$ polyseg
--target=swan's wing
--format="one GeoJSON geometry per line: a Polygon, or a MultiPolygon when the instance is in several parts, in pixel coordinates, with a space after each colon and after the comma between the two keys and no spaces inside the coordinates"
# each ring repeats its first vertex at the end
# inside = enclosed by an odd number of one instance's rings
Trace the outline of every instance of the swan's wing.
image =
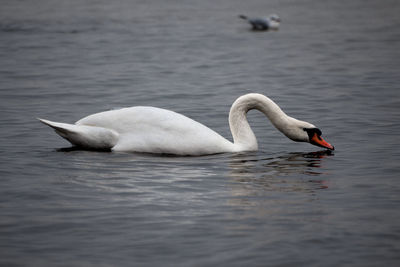
{"type": "Polygon", "coordinates": [[[119,134],[119,138],[118,142],[112,149],[116,151],[128,151],[158,153],[167,153],[185,155],[194,155],[218,153],[232,151],[233,144],[214,131],[203,125],[183,115],[168,110],[151,107],[133,107],[104,112],[91,115],[77,122],[78,125],[88,125],[107,128],[114,130],[119,134]]]}

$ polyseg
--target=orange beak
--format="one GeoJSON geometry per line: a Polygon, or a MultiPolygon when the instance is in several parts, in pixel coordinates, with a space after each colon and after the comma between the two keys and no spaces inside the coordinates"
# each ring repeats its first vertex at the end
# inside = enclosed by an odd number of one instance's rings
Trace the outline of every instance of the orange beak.
{"type": "Polygon", "coordinates": [[[334,150],[334,146],[333,146],[327,142],[320,136],[316,133],[314,133],[314,134],[310,141],[311,144],[325,148],[332,150],[334,150]]]}

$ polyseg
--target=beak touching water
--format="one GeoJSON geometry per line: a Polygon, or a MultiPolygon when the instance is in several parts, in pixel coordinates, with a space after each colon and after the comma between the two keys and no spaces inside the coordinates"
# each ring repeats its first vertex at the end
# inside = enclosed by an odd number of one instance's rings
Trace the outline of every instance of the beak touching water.
{"type": "Polygon", "coordinates": [[[310,140],[310,143],[314,145],[318,146],[332,150],[334,150],[334,146],[333,146],[324,140],[321,136],[316,133],[315,132],[310,140]]]}

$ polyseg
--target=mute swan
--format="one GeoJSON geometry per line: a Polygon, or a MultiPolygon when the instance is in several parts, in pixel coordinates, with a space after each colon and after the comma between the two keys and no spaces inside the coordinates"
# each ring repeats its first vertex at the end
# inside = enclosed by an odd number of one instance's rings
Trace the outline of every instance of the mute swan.
{"type": "Polygon", "coordinates": [[[321,138],[321,131],[313,125],[307,122],[298,120],[287,115],[280,109],[278,105],[269,98],[261,94],[251,93],[239,97],[232,105],[229,115],[229,122],[234,142],[229,141],[211,129],[183,115],[167,110],[154,107],[140,106],[102,112],[87,116],[73,124],[61,123],[38,119],[43,123],[55,129],[56,133],[76,146],[89,149],[102,150],[160,153],[183,155],[203,155],[227,152],[256,151],[258,147],[256,138],[248,123],[246,115],[249,110],[256,109],[264,113],[276,128],[293,141],[306,142],[332,150],[335,148],[321,138]]]}
{"type": "Polygon", "coordinates": [[[278,30],[280,25],[280,19],[278,15],[274,14],[273,14],[266,17],[262,17],[250,18],[244,15],[239,15],[239,18],[241,18],[245,20],[252,25],[252,29],[255,30],[265,30],[263,31],[272,30],[278,30]]]}

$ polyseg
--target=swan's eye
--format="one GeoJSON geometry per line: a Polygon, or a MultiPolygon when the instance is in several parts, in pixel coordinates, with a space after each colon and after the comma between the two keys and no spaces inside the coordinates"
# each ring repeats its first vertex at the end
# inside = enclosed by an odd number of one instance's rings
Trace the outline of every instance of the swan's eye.
{"type": "Polygon", "coordinates": [[[310,135],[308,136],[313,136],[314,132],[315,133],[319,136],[323,135],[322,134],[322,131],[320,129],[316,128],[303,128],[303,130],[307,132],[310,135]]]}

